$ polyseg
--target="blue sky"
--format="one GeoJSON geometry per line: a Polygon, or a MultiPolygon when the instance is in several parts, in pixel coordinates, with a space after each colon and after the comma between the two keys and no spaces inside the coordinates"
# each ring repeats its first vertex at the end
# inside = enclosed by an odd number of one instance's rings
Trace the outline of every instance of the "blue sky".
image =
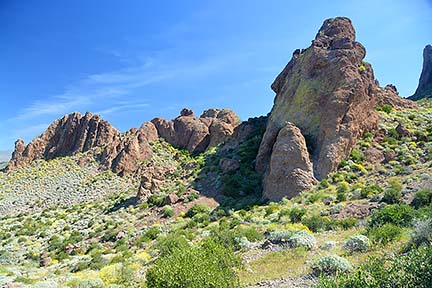
{"type": "Polygon", "coordinates": [[[30,0],[26,1],[0,0],[0,97],[1,101],[0,126],[0,159],[8,156],[16,138],[22,138],[27,142],[42,132],[54,120],[72,111],[99,113],[122,132],[155,117],[175,118],[182,107],[192,108],[198,114],[209,107],[230,108],[236,111],[242,119],[266,114],[271,108],[275,94],[268,88],[276,76],[291,58],[294,49],[308,47],[324,19],[337,16],[348,16],[353,20],[357,33],[357,39],[364,44],[367,50],[366,60],[371,63],[381,84],[394,83],[402,95],[409,97],[415,90],[421,69],[423,47],[432,42],[432,0],[392,1],[388,0],[338,1],[228,0],[212,1],[140,1],[82,0],[66,1],[30,0]]]}

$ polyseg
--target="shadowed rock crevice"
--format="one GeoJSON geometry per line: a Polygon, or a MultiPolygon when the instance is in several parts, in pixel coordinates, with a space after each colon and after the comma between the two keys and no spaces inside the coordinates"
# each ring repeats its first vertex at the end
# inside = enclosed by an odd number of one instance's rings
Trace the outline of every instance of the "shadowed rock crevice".
{"type": "Polygon", "coordinates": [[[423,51],[423,66],[418,86],[414,94],[409,99],[417,101],[426,98],[432,98],[432,45],[427,45],[423,51]]]}

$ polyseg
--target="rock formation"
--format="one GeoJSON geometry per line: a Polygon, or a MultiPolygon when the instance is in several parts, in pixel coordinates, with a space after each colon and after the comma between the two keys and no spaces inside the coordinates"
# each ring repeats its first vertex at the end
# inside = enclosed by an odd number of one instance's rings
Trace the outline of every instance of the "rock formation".
{"type": "Polygon", "coordinates": [[[51,159],[61,156],[66,156],[86,152],[92,157],[99,161],[103,170],[111,170],[120,175],[127,175],[137,170],[143,161],[150,158],[153,152],[149,143],[161,137],[174,146],[186,149],[192,152],[201,152],[210,147],[215,146],[225,141],[233,132],[239,121],[238,117],[233,111],[226,109],[208,109],[199,118],[195,118],[192,110],[186,108],[181,111],[181,115],[172,121],[159,118],[144,123],[139,129],[133,128],[123,134],[99,117],[88,112],[84,115],[74,113],[67,115],[51,124],[46,131],[34,139],[26,147],[23,140],[17,140],[15,144],[15,150],[6,171],[12,170],[30,163],[38,159],[51,159]]]}
{"type": "Polygon", "coordinates": [[[264,188],[264,197],[271,199],[280,199],[284,197],[294,197],[304,190],[312,188],[318,181],[314,178],[312,165],[306,145],[306,141],[299,128],[291,123],[287,123],[278,133],[277,138],[273,147],[264,188]]]}
{"type": "Polygon", "coordinates": [[[411,101],[401,99],[392,88],[378,88],[371,65],[363,61],[366,51],[362,44],[355,41],[355,31],[349,18],[339,17],[325,21],[309,48],[295,51],[291,60],[277,77],[271,86],[276,95],[256,161],[256,170],[264,173],[264,196],[271,200],[279,200],[284,196],[293,197],[316,181],[311,174],[310,165],[311,160],[315,178],[320,180],[336,169],[341,160],[348,156],[352,148],[364,132],[376,128],[378,117],[374,108],[380,103],[393,103],[397,107],[411,101]],[[292,132],[298,128],[304,136],[309,152],[301,148],[301,140],[291,140],[286,138],[287,131],[286,124],[292,132]],[[281,148],[286,141],[294,141],[299,147],[289,152],[281,148]],[[275,173],[273,167],[279,167],[284,170],[275,173]],[[299,166],[303,172],[295,172],[299,166]],[[280,182],[276,185],[272,184],[275,180],[280,182]],[[296,174],[299,179],[294,179],[296,174]]]}
{"type": "Polygon", "coordinates": [[[37,159],[52,159],[59,156],[64,156],[87,151],[95,147],[101,146],[114,141],[121,133],[111,126],[107,121],[101,120],[99,116],[87,113],[83,116],[78,113],[72,113],[61,118],[55,121],[39,136],[33,139],[26,147],[23,140],[17,140],[15,144],[15,150],[9,163],[7,170],[11,170],[25,165],[37,159]]]}
{"type": "Polygon", "coordinates": [[[229,138],[233,133],[235,128],[240,122],[238,117],[232,110],[226,109],[207,109],[199,118],[195,118],[192,110],[186,108],[181,111],[180,116],[171,121],[160,118],[156,118],[151,121],[155,126],[160,137],[164,138],[167,142],[178,148],[186,149],[190,152],[204,152],[207,148],[217,146],[229,138]]]}
{"type": "Polygon", "coordinates": [[[380,87],[376,87],[378,95],[377,100],[378,98],[378,106],[388,105],[395,109],[399,110],[400,109],[405,109],[416,108],[417,104],[414,102],[408,99],[399,96],[399,94],[395,86],[391,84],[387,84],[384,88],[380,87]]]}
{"type": "Polygon", "coordinates": [[[419,84],[414,94],[409,99],[417,101],[426,98],[432,98],[432,45],[427,45],[423,51],[423,67],[419,81],[419,84]]]}

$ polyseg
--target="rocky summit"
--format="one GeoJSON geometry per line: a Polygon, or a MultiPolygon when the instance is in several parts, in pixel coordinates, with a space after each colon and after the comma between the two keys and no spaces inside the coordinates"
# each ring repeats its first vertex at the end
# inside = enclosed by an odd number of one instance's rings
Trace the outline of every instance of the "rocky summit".
{"type": "Polygon", "coordinates": [[[376,130],[378,118],[374,108],[380,103],[390,103],[397,108],[406,102],[391,89],[380,89],[376,83],[371,65],[363,61],[366,54],[364,46],[355,40],[355,31],[350,19],[339,17],[326,20],[318,32],[310,47],[294,51],[292,59],[277,77],[271,86],[276,95],[274,103],[260,147],[256,162],[256,169],[265,174],[264,183],[271,182],[275,179],[273,166],[290,166],[286,171],[295,171],[309,166],[311,161],[313,172],[303,173],[298,179],[290,173],[284,175],[279,170],[277,179],[279,187],[284,187],[285,194],[271,184],[265,184],[264,196],[269,199],[278,200],[285,196],[293,196],[316,181],[326,178],[330,172],[334,172],[340,162],[347,157],[359,138],[367,131],[376,130]],[[305,139],[308,151],[301,150],[303,162],[291,161],[292,153],[279,153],[280,141],[287,141],[286,137],[278,137],[286,125],[296,125],[305,139]],[[272,155],[277,152],[277,157],[272,155]]]}
{"type": "Polygon", "coordinates": [[[270,114],[241,121],[231,109],[207,109],[200,115],[185,107],[173,120],[157,118],[122,133],[98,115],[71,113],[55,121],[41,134],[26,145],[23,140],[17,140],[11,161],[0,165],[0,287],[146,287],[150,288],[315,287],[431,287],[432,278],[432,100],[428,95],[430,80],[430,45],[425,48],[423,71],[414,101],[401,97],[395,85],[380,86],[369,63],[365,62],[366,48],[358,42],[350,18],[338,17],[324,21],[310,47],[296,50],[271,86],[276,95],[270,114]]]}
{"type": "Polygon", "coordinates": [[[418,86],[414,94],[408,98],[414,100],[420,100],[426,98],[432,98],[432,45],[427,45],[423,51],[423,66],[418,86]]]}
{"type": "Polygon", "coordinates": [[[133,128],[123,134],[99,117],[88,112],[84,115],[76,112],[65,116],[51,124],[46,131],[34,139],[26,147],[24,141],[20,139],[16,141],[12,158],[5,171],[10,171],[28,164],[37,159],[44,159],[48,160],[63,156],[69,156],[79,153],[88,152],[88,156],[98,161],[102,170],[110,170],[120,175],[127,175],[137,170],[141,162],[151,157],[153,151],[148,143],[156,141],[159,136],[176,147],[185,149],[191,152],[204,152],[207,148],[216,146],[224,142],[234,132],[234,128],[241,122],[238,117],[233,111],[226,109],[208,109],[199,118],[195,118],[192,110],[186,108],[181,111],[181,115],[172,121],[160,118],[156,118],[149,122],[144,122],[139,129],[133,128]]]}

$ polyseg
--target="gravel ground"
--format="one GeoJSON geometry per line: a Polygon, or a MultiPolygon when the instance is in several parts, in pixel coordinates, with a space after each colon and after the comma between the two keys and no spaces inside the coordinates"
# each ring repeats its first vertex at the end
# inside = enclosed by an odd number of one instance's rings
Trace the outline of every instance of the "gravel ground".
{"type": "Polygon", "coordinates": [[[299,288],[313,287],[318,283],[316,278],[312,276],[303,276],[305,277],[297,278],[284,278],[286,277],[270,280],[268,280],[262,281],[257,284],[253,286],[248,286],[248,288],[278,288],[282,287],[299,288]]]}

